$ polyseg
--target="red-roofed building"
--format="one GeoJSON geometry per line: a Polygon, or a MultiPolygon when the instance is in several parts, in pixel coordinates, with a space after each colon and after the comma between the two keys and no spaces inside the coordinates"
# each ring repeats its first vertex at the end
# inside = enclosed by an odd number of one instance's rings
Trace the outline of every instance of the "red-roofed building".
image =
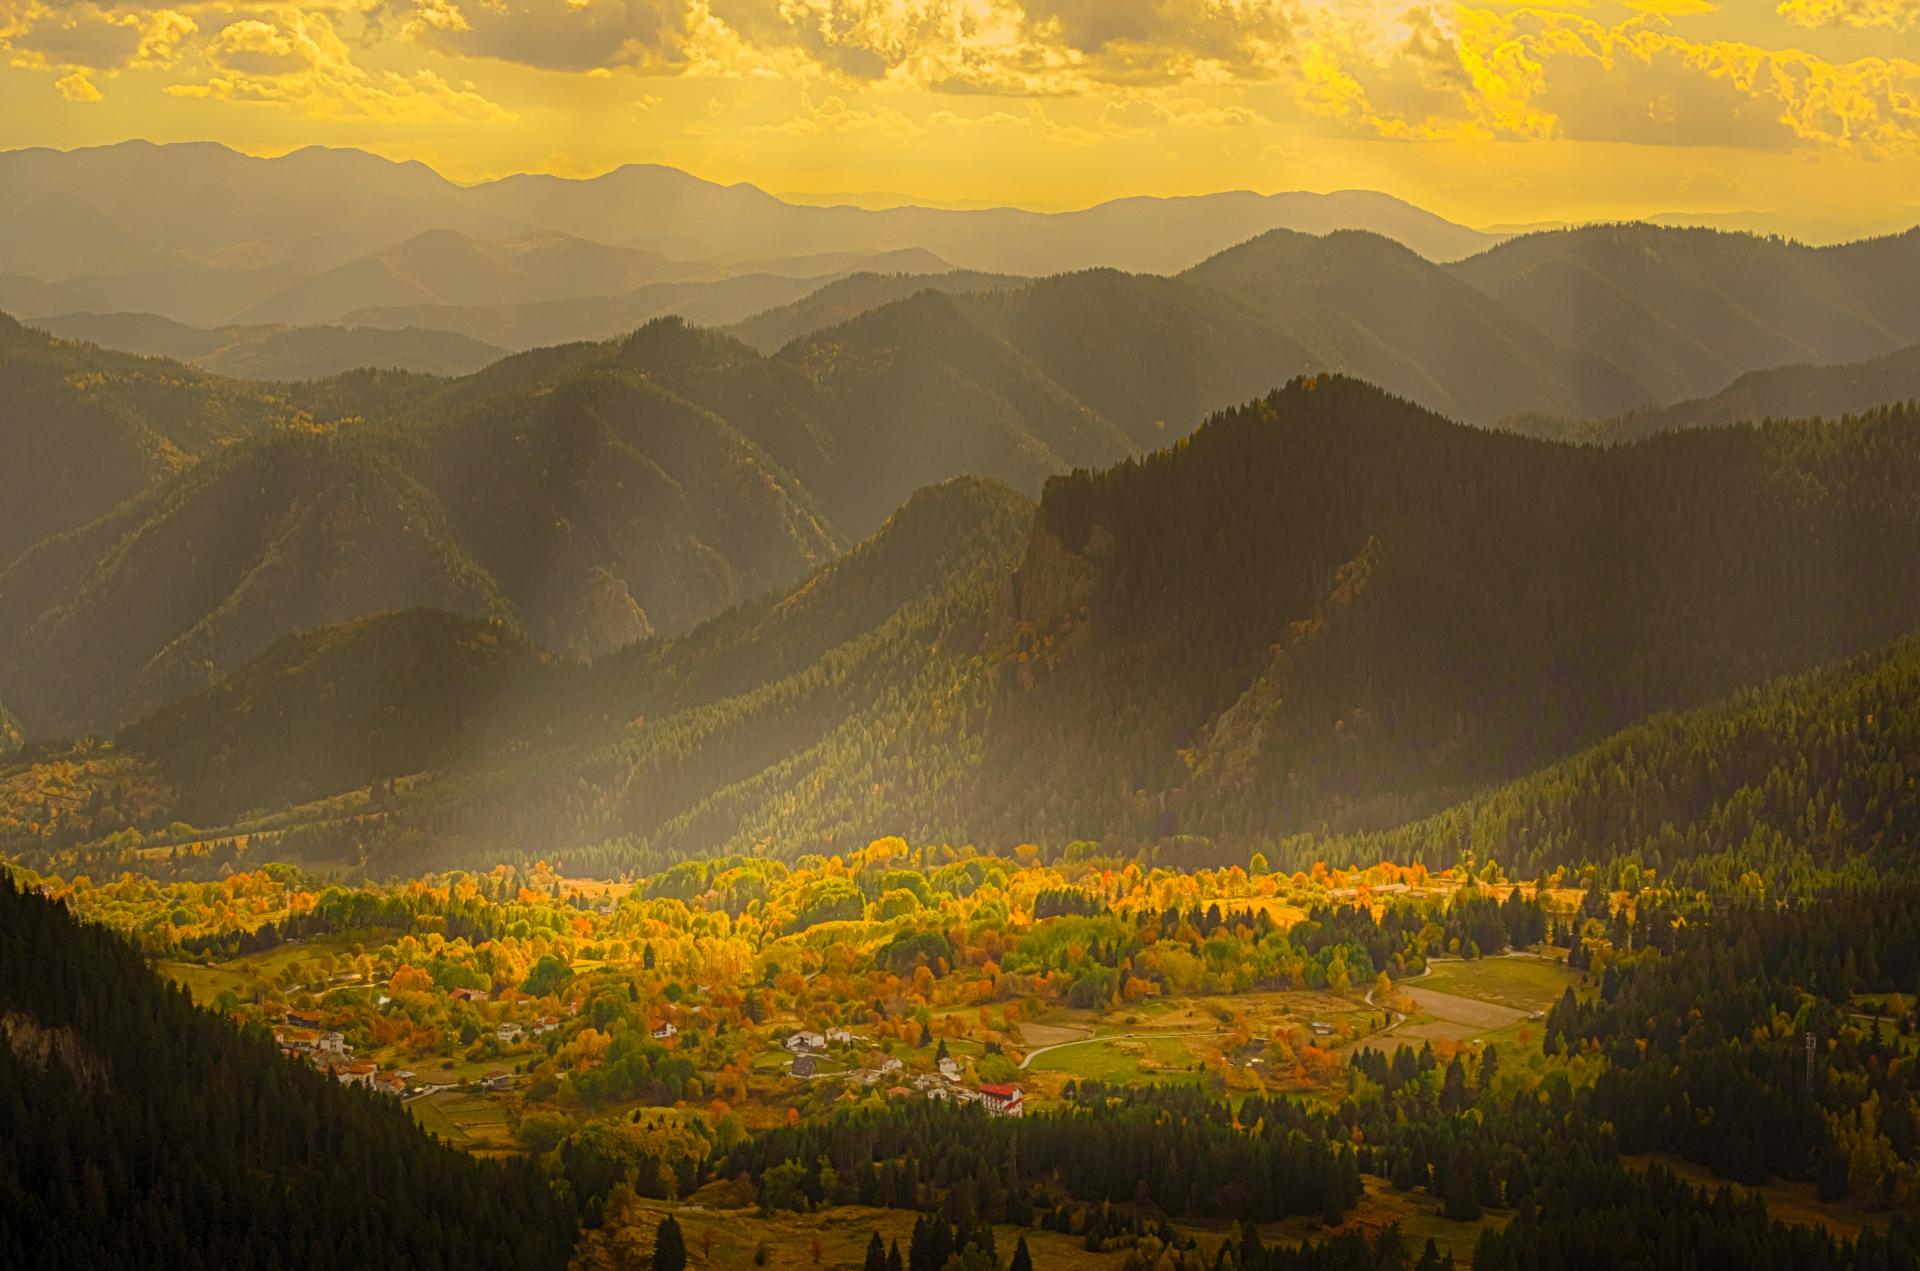
{"type": "Polygon", "coordinates": [[[1023,1090],[1016,1084],[983,1084],[979,1089],[980,1101],[990,1113],[1000,1116],[1019,1117],[1023,1115],[1023,1090]]]}

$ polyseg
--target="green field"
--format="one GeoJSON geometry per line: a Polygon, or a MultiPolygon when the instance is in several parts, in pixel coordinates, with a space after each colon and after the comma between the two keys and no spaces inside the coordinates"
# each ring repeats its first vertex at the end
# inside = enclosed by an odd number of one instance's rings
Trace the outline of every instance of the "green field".
{"type": "Polygon", "coordinates": [[[1556,959],[1525,956],[1435,962],[1429,975],[1408,983],[1420,988],[1472,998],[1529,1012],[1548,1009],[1560,999],[1566,989],[1577,984],[1578,977],[1556,959]]]}
{"type": "Polygon", "coordinates": [[[1218,1039],[1202,1037],[1131,1038],[1121,1034],[1063,1046],[1034,1058],[1026,1071],[1037,1073],[1059,1072],[1077,1080],[1098,1080],[1111,1083],[1198,1081],[1202,1074],[1193,1069],[1204,1058],[1193,1049],[1195,1043],[1206,1045],[1218,1039]]]}

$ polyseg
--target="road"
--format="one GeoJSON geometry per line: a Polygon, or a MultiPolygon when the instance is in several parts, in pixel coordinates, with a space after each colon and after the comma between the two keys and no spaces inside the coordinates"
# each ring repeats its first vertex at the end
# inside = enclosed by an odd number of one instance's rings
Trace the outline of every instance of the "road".
{"type": "Polygon", "coordinates": [[[1217,1036],[1227,1034],[1230,1030],[1221,1029],[1206,1031],[1188,1031],[1152,1034],[1144,1033],[1106,1034],[1048,1045],[1029,1052],[1024,1056],[1019,1065],[1020,1070],[1025,1070],[1034,1059],[1053,1051],[1070,1047],[1099,1043],[1126,1040],[1146,1040],[1217,1036]]]}

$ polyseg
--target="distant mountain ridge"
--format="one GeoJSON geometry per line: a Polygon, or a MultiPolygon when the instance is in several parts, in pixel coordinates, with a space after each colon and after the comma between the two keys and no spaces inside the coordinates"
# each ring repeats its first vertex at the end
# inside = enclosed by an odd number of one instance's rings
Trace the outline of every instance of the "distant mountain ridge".
{"type": "Polygon", "coordinates": [[[263,381],[293,381],[326,378],[365,366],[438,375],[466,375],[506,355],[507,350],[448,331],[412,327],[395,330],[333,326],[238,326],[209,329],[190,326],[151,314],[70,314],[33,320],[33,325],[63,339],[84,341],[137,354],[177,359],[214,374],[263,381]]]}
{"type": "MultiPolygon", "coordinates": [[[[131,142],[66,152],[39,149],[0,152],[0,274],[26,275],[61,289],[42,295],[16,283],[12,301],[98,311],[149,311],[193,324],[300,320],[287,305],[301,289],[352,286],[406,289],[404,272],[364,265],[353,277],[319,278],[355,260],[379,256],[420,235],[446,233],[489,242],[555,234],[590,241],[609,259],[646,252],[684,262],[747,262],[839,252],[930,251],[960,268],[1025,275],[1100,266],[1169,273],[1270,228],[1367,228],[1390,235],[1437,259],[1459,259],[1498,240],[1383,195],[1363,192],[1263,196],[1242,192],[1171,199],[1129,198],[1070,213],[899,208],[880,211],[788,204],[750,185],[722,186],[658,165],[630,165],[585,181],[525,174],[458,187],[420,163],[395,163],[358,151],[312,147],[273,159],[252,158],[210,143],[172,145],[131,142]]],[[[547,298],[531,291],[513,299],[532,303],[547,298]]]]}
{"type": "Polygon", "coordinates": [[[1835,418],[1920,399],[1920,344],[1864,361],[1825,365],[1799,364],[1745,373],[1718,393],[1661,408],[1635,411],[1609,419],[1581,420],[1537,416],[1509,419],[1505,425],[1532,435],[1588,442],[1623,442],[1678,429],[1793,418],[1835,418]]]}

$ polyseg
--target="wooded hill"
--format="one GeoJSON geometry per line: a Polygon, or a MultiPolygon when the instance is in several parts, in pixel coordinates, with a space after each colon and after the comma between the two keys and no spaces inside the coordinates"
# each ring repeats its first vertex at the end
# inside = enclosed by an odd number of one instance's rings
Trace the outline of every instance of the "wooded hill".
{"type": "Polygon", "coordinates": [[[1270,849],[1275,858],[1311,851],[1332,860],[1358,860],[1370,852],[1401,860],[1452,861],[1467,853],[1522,877],[1590,862],[1610,864],[1613,877],[1651,870],[1670,881],[1727,891],[1751,873],[1781,892],[1809,894],[1838,880],[1858,881],[1911,866],[1920,836],[1920,712],[1920,638],[1905,637],[1891,645],[1797,676],[1783,677],[1693,711],[1659,714],[1554,764],[1420,821],[1381,834],[1299,842],[1270,849]]]}
{"type": "Polygon", "coordinates": [[[283,1060],[264,1029],[246,1031],[196,1007],[183,989],[160,980],[131,945],[103,927],[79,924],[61,905],[18,889],[10,873],[0,872],[0,1265],[55,1268],[182,1267],[565,1267],[578,1221],[529,1164],[485,1161],[433,1141],[395,1101],[340,1085],[331,1075],[283,1060]]]}
{"type": "MultiPolygon", "coordinates": [[[[1353,832],[1389,830],[1584,750],[1656,713],[1690,708],[1893,641],[1920,624],[1920,417],[1904,407],[1848,420],[1689,430],[1609,450],[1466,429],[1359,382],[1309,379],[1214,419],[1177,447],[1109,469],[1054,479],[1035,513],[1005,487],[961,481],[918,495],[872,540],[785,594],[528,688],[462,688],[458,738],[389,753],[390,771],[307,765],[287,800],[312,798],[461,754],[449,771],[328,832],[399,871],[432,863],[557,855],[603,871],[728,850],[834,851],[885,834],[987,846],[1083,839],[1210,860],[1329,852],[1353,832]]],[[[1789,730],[1705,782],[1676,783],[1647,739],[1618,741],[1654,767],[1648,790],[1688,789],[1682,809],[1653,794],[1645,816],[1576,838],[1564,826],[1589,777],[1541,774],[1538,794],[1506,793],[1481,810],[1406,831],[1386,851],[1446,863],[1464,845],[1523,869],[1638,852],[1649,866],[1709,855],[1737,874],[1756,851],[1795,869],[1844,867],[1852,852],[1891,850],[1906,804],[1890,797],[1904,741],[1818,744],[1789,730]],[[1831,842],[1812,843],[1786,825],[1809,804],[1781,795],[1768,823],[1806,850],[1773,851],[1719,812],[1793,749],[1823,758],[1789,787],[1842,810],[1831,842]]],[[[143,725],[122,742],[161,761],[197,821],[214,824],[270,802],[213,776],[242,736],[270,769],[280,730],[247,699],[298,701],[313,685],[265,686],[315,668],[324,683],[352,677],[353,650],[395,661],[364,629],[338,641],[338,662],[285,658],[181,708],[169,730],[143,725]]],[[[355,727],[408,735],[368,697],[355,727]]],[[[428,645],[471,639],[455,624],[415,624],[428,645]]],[[[1894,702],[1907,686],[1890,680],[1869,696],[1894,702]]],[[[1820,687],[1821,710],[1852,709],[1820,687]]]]}

